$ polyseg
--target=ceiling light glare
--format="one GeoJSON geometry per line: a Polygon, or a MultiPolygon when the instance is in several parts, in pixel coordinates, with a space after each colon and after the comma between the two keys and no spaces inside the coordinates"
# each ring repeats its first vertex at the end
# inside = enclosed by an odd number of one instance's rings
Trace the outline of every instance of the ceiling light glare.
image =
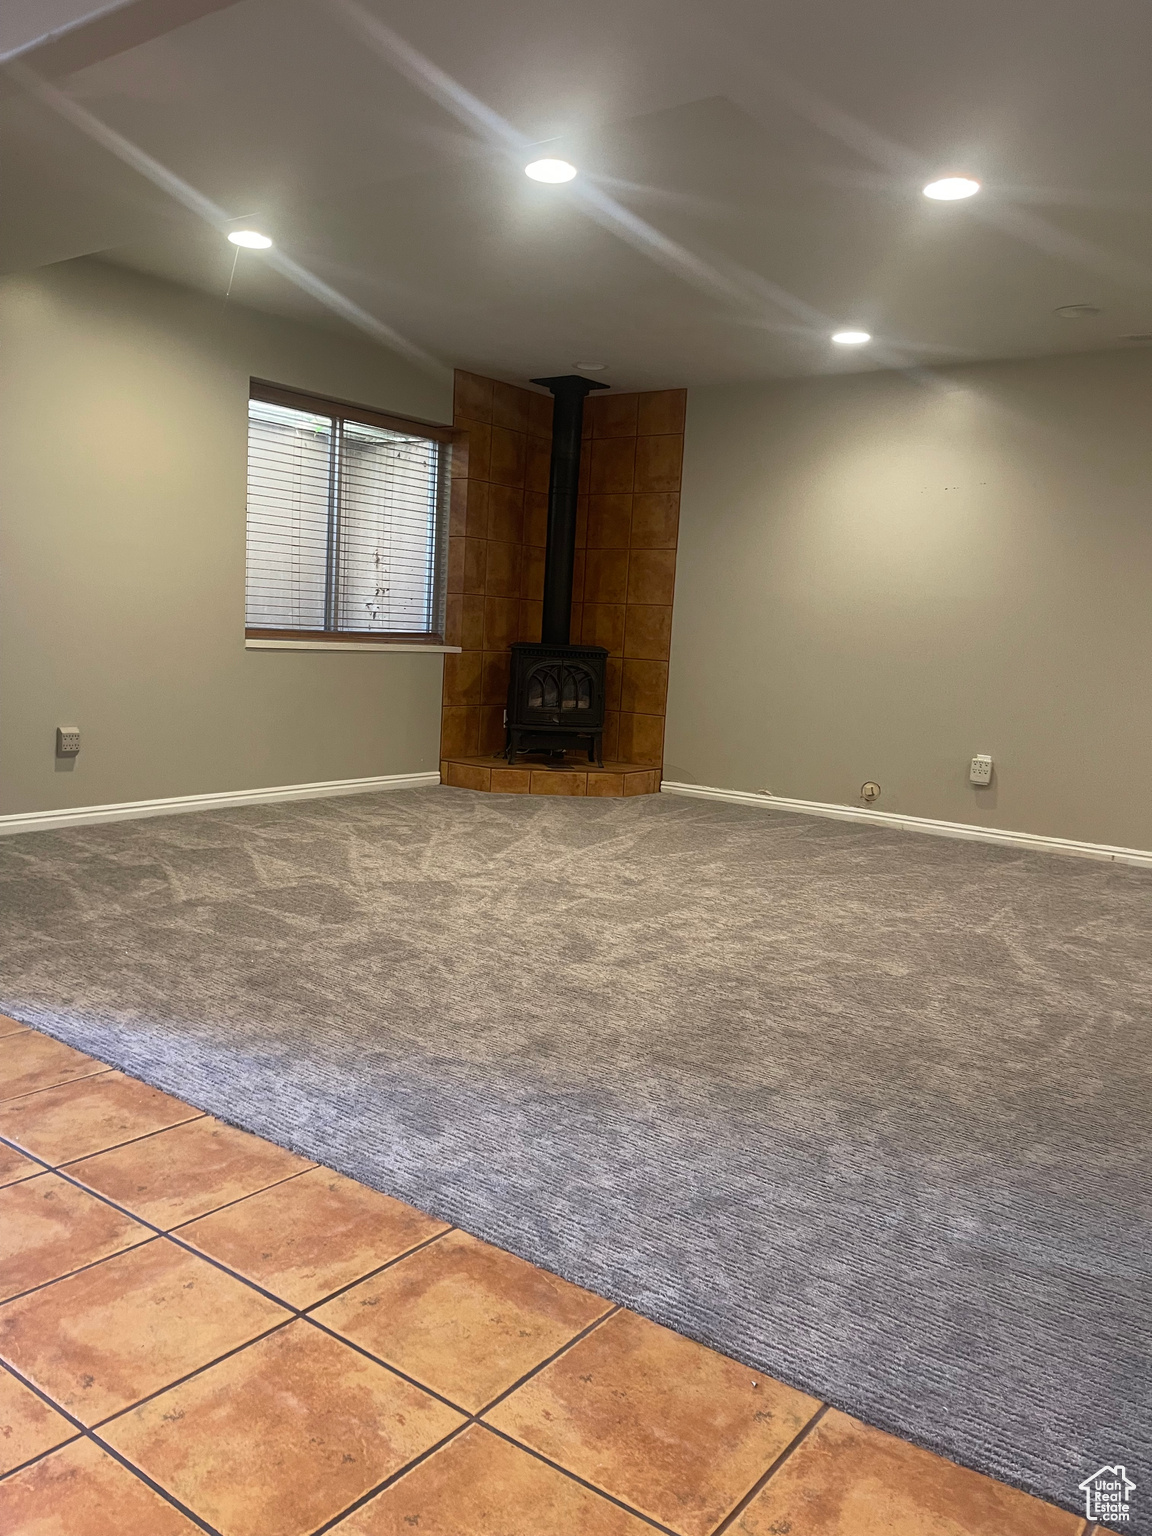
{"type": "Polygon", "coordinates": [[[830,339],[835,343],[841,345],[858,345],[866,343],[872,339],[870,333],[860,330],[853,330],[849,329],[835,332],[830,339]]]}
{"type": "Polygon", "coordinates": [[[951,176],[934,180],[922,188],[923,195],[931,200],[948,201],[961,200],[975,195],[981,188],[980,182],[972,178],[963,176],[951,176]]]}
{"type": "Polygon", "coordinates": [[[604,371],[607,365],[602,362],[576,362],[573,366],[578,370],[582,372],[593,372],[604,371]]]}
{"type": "Polygon", "coordinates": [[[577,175],[577,168],[562,159],[545,158],[530,163],[525,168],[525,173],[529,178],[541,182],[555,184],[568,182],[577,175]]]}
{"type": "Polygon", "coordinates": [[[270,238],[263,234],[253,230],[236,230],[229,233],[227,237],[230,242],[241,247],[251,249],[267,249],[271,247],[273,242],[270,238]]]}

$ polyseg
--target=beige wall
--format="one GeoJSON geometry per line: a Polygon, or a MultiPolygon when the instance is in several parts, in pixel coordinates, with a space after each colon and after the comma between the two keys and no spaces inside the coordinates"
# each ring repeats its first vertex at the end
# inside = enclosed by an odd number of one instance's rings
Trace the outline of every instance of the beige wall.
{"type": "Polygon", "coordinates": [[[1142,350],[919,373],[885,373],[776,386],[699,389],[690,392],[664,778],[854,805],[868,778],[882,784],[879,809],[1140,848],[1152,848],[1152,352],[1142,350]],[[979,751],[995,755],[995,784],[981,791],[967,784],[968,760],[979,751]]]}
{"type": "Polygon", "coordinates": [[[368,341],[256,313],[85,259],[0,283],[0,812],[7,813],[437,768],[442,664],[440,655],[255,652],[244,649],[246,402],[251,375],[428,420],[451,420],[451,377],[432,378],[368,341]],[[84,745],[73,768],[54,759],[56,725],[79,724],[84,745]]]}

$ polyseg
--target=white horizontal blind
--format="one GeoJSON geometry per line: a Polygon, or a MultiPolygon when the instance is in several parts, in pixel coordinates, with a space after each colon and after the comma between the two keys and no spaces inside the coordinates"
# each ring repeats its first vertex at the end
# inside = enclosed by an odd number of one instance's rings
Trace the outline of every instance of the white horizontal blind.
{"type": "Polygon", "coordinates": [[[331,414],[250,400],[246,628],[358,634],[436,634],[440,628],[439,519],[444,473],[444,447],[437,441],[331,414]]]}
{"type": "Polygon", "coordinates": [[[335,422],[329,418],[252,399],[249,404],[246,602],[246,627],[321,630],[325,628],[325,580],[328,561],[328,536],[335,422]]]}
{"type": "Polygon", "coordinates": [[[429,632],[434,628],[432,571],[435,551],[439,443],[352,421],[345,421],[341,434],[342,454],[338,601],[341,629],[359,631],[429,632]]]}

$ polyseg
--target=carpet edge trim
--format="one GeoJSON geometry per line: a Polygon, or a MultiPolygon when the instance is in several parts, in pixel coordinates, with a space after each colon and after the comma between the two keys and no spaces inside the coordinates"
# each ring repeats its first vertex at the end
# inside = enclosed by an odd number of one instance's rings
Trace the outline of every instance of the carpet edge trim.
{"type": "Polygon", "coordinates": [[[1055,853],[1152,868],[1152,850],[1142,850],[946,821],[830,803],[813,802],[763,793],[667,781],[661,781],[661,793],[714,800],[890,827],[963,840],[971,840],[1035,851],[1055,853]]]}
{"type": "Polygon", "coordinates": [[[440,784],[439,770],[220,792],[129,802],[0,815],[0,836],[42,830],[59,830],[67,827],[256,804],[356,794],[440,784]]]}

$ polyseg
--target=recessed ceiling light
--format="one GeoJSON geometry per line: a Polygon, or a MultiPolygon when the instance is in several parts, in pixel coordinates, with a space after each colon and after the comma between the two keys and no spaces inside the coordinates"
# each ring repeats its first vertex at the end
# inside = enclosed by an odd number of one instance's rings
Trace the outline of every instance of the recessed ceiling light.
{"type": "Polygon", "coordinates": [[[1095,317],[1101,313],[1100,307],[1089,304],[1072,304],[1059,307],[1053,312],[1058,316],[1067,319],[1078,319],[1095,317]]]}
{"type": "Polygon", "coordinates": [[[577,168],[562,159],[545,158],[530,163],[525,168],[525,175],[534,180],[547,183],[562,183],[572,180],[577,174],[577,168]]]}
{"type": "Polygon", "coordinates": [[[254,230],[237,230],[229,233],[227,238],[231,243],[245,248],[256,249],[266,249],[271,247],[273,242],[270,238],[254,230]]]}
{"type": "Polygon", "coordinates": [[[576,362],[573,366],[578,370],[584,372],[591,372],[604,371],[607,365],[602,362],[576,362]]]}
{"type": "Polygon", "coordinates": [[[934,200],[948,201],[965,199],[974,195],[982,189],[980,182],[972,178],[964,176],[950,176],[934,180],[922,188],[923,195],[934,200]]]}
{"type": "Polygon", "coordinates": [[[871,340],[871,334],[861,330],[842,330],[833,334],[831,340],[835,343],[842,345],[855,345],[867,343],[871,340]]]}

